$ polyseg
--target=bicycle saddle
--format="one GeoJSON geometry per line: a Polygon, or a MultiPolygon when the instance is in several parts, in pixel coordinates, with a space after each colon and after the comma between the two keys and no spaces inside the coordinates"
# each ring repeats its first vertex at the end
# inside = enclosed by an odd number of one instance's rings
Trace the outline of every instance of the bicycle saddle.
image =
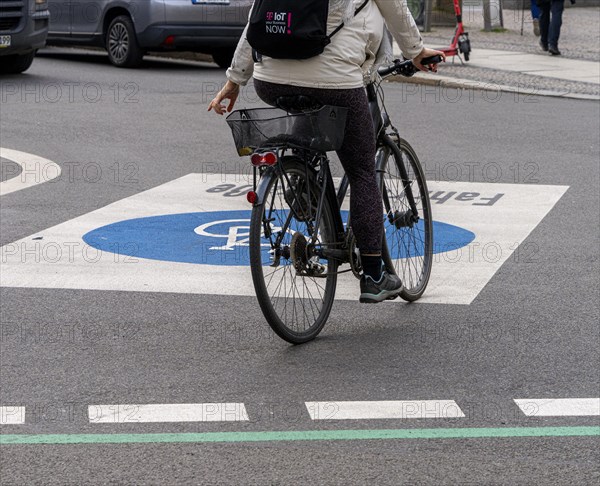
{"type": "Polygon", "coordinates": [[[276,103],[277,107],[290,113],[299,113],[316,110],[320,109],[323,105],[313,98],[302,95],[295,95],[291,96],[282,96],[277,98],[276,103]]]}

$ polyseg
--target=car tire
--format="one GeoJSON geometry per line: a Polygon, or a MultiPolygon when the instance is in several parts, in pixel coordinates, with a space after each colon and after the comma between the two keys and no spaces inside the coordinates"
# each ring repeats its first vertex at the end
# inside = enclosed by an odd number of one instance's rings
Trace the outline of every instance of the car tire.
{"type": "Polygon", "coordinates": [[[144,55],[143,49],[139,46],[136,35],[134,25],[129,16],[125,15],[120,15],[111,21],[106,33],[105,46],[111,63],[117,67],[130,68],[138,67],[141,63],[144,55]]]}
{"type": "Polygon", "coordinates": [[[1,57],[2,60],[0,64],[0,74],[18,74],[23,72],[27,70],[32,65],[35,55],[35,51],[25,54],[20,54],[5,56],[1,57]]]}
{"type": "Polygon", "coordinates": [[[224,49],[212,52],[213,61],[221,68],[225,69],[230,67],[233,57],[235,51],[234,47],[229,49],[224,49]]]}

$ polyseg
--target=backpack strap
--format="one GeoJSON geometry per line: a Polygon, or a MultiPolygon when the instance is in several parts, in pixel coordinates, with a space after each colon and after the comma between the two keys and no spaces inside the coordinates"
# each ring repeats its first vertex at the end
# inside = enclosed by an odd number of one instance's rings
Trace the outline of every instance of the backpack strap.
{"type": "MultiPolygon", "coordinates": [[[[354,17],[358,15],[366,6],[368,4],[369,0],[365,0],[355,11],[354,13],[354,17]]],[[[328,37],[328,39],[330,39],[341,30],[344,26],[344,22],[342,22],[328,37]]]]}

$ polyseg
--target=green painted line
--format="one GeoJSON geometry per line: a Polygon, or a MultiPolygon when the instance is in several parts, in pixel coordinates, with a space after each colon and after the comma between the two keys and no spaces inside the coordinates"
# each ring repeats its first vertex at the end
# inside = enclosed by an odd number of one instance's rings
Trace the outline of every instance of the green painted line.
{"type": "Polygon", "coordinates": [[[567,437],[600,436],[600,426],[575,426],[571,427],[461,428],[405,429],[312,430],[308,431],[274,431],[206,433],[160,433],[110,434],[0,434],[0,445],[35,444],[101,444],[146,443],[234,443],[280,441],[310,441],[427,439],[503,438],[528,437],[567,437]]]}

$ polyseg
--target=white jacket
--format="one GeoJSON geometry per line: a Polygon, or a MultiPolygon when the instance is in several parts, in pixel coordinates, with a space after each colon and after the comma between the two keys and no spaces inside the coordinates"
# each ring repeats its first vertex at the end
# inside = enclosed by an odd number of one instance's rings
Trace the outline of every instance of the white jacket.
{"type": "Polygon", "coordinates": [[[345,26],[331,38],[331,42],[321,55],[306,60],[284,60],[265,57],[258,63],[253,63],[251,47],[246,39],[246,27],[236,49],[231,66],[226,73],[229,80],[244,86],[252,76],[260,80],[280,84],[319,88],[346,89],[362,87],[366,78],[370,78],[374,67],[391,57],[391,43],[385,32],[386,25],[398,44],[405,58],[411,59],[417,56],[423,48],[421,36],[405,0],[371,0],[357,16],[353,16],[354,9],[361,5],[363,0],[330,1],[327,32],[332,32],[346,18],[345,26]],[[347,8],[340,7],[345,2],[350,8],[350,16],[347,8]]]}

